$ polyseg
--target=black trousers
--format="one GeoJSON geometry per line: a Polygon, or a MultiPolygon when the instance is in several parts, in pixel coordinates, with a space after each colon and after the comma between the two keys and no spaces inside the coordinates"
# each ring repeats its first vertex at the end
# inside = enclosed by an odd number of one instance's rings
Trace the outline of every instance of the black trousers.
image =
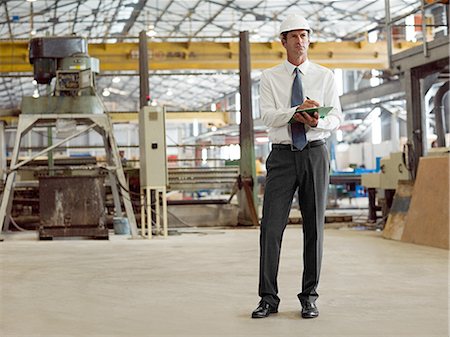
{"type": "Polygon", "coordinates": [[[320,274],[322,255],[324,218],[329,180],[329,155],[324,141],[311,142],[303,151],[291,151],[290,145],[284,145],[274,144],[266,162],[267,171],[266,186],[264,196],[260,238],[260,263],[259,296],[273,307],[277,308],[279,303],[277,279],[281,246],[283,233],[286,227],[295,191],[298,189],[298,198],[303,221],[303,259],[304,265],[301,291],[298,295],[299,301],[313,303],[318,297],[317,288],[320,274]]]}

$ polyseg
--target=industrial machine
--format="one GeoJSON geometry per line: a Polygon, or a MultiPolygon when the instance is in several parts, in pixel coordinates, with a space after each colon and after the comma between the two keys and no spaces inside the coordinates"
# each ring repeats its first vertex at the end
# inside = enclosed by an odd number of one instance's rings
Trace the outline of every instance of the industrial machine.
{"type": "Polygon", "coordinates": [[[396,190],[399,180],[410,180],[410,174],[403,159],[403,152],[394,152],[387,157],[381,158],[380,165],[380,173],[373,173],[363,174],[361,177],[362,185],[368,188],[379,188],[387,190],[396,190]]]}
{"type": "Polygon", "coordinates": [[[140,151],[140,180],[142,201],[141,205],[141,224],[142,236],[147,236],[150,240],[152,237],[152,223],[155,222],[155,235],[168,236],[167,206],[166,191],[168,183],[165,125],[165,111],[163,107],[143,106],[139,113],[139,129],[140,151]],[[160,224],[160,220],[161,216],[163,221],[162,230],[160,224]],[[160,205],[162,205],[162,215],[160,211],[160,205]]]}
{"type": "Polygon", "coordinates": [[[369,221],[375,222],[377,218],[376,213],[376,194],[378,188],[384,190],[384,203],[382,208],[383,218],[386,218],[392,204],[396,188],[397,189],[399,181],[405,181],[410,180],[410,172],[405,163],[403,152],[393,152],[387,157],[381,158],[380,163],[380,172],[376,173],[361,174],[361,184],[368,189],[369,205],[369,221]]]}
{"type": "Polygon", "coordinates": [[[41,216],[39,228],[40,237],[47,239],[59,236],[86,236],[100,238],[108,238],[108,232],[105,226],[103,201],[104,195],[104,183],[105,177],[111,188],[114,200],[116,217],[123,217],[122,208],[123,203],[133,237],[137,236],[136,222],[111,122],[95,89],[95,74],[99,72],[99,61],[87,55],[87,40],[80,37],[47,37],[31,39],[29,47],[29,60],[33,64],[34,78],[38,83],[47,85],[47,95],[36,97],[24,97],[18,122],[15,142],[0,208],[0,227],[3,231],[8,229],[17,171],[22,167],[37,158],[46,155],[48,159],[48,168],[39,172],[40,180],[40,208],[41,216]],[[106,156],[106,164],[102,168],[80,164],[75,173],[59,169],[54,164],[52,151],[71,140],[93,129],[102,137],[106,156]],[[19,160],[21,145],[24,136],[34,128],[45,126],[48,131],[48,143],[46,148],[26,159],[19,160]],[[58,134],[59,141],[53,144],[52,134],[55,129],[58,134]]]}

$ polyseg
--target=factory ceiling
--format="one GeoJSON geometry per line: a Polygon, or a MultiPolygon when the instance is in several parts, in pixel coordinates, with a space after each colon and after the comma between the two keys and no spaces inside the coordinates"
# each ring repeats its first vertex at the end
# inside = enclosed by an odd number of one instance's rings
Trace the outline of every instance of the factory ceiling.
{"type": "MultiPolygon", "coordinates": [[[[366,40],[369,32],[374,31],[383,32],[385,14],[384,1],[380,0],[252,0],[111,0],[107,1],[93,0],[38,0],[34,1],[18,0],[2,0],[0,4],[0,36],[3,41],[18,40],[27,40],[33,37],[78,35],[86,37],[90,43],[111,43],[136,42],[140,31],[146,30],[150,42],[238,42],[239,31],[249,31],[251,42],[266,42],[277,41],[280,22],[290,13],[300,13],[307,17],[314,30],[312,40],[317,42],[360,41],[366,40]]],[[[151,70],[150,85],[151,97],[173,110],[195,111],[209,109],[210,105],[221,98],[238,90],[239,78],[237,70],[192,70],[151,70]]],[[[139,107],[139,79],[135,72],[124,71],[102,72],[98,78],[97,89],[111,111],[133,111],[139,107]]],[[[21,96],[31,96],[36,88],[32,82],[31,73],[0,73],[0,109],[14,109],[20,107],[21,96]]],[[[395,16],[410,12],[420,6],[421,0],[391,0],[391,13],[395,16]]],[[[258,70],[251,73],[256,81],[260,74],[258,70]]]]}

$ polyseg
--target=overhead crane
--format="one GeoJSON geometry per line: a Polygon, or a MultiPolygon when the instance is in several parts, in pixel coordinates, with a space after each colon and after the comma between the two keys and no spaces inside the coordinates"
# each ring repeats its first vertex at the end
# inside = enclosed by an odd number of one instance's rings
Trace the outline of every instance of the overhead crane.
{"type": "MultiPolygon", "coordinates": [[[[149,56],[149,68],[153,70],[198,69],[237,70],[239,65],[239,42],[148,42],[149,56]]],[[[310,44],[309,56],[315,62],[330,68],[359,69],[388,69],[387,46],[385,40],[372,43],[364,41],[358,42],[344,41],[342,42],[314,42],[310,44]]],[[[139,47],[138,42],[122,42],[118,43],[95,43],[89,44],[89,55],[100,60],[101,72],[112,71],[138,71],[139,47]]],[[[32,68],[28,61],[28,40],[23,40],[0,42],[0,73],[31,72],[32,68]]],[[[277,40],[272,42],[250,43],[250,51],[252,63],[252,69],[265,69],[276,65],[286,58],[285,50],[277,40]]],[[[393,46],[394,53],[410,48],[417,44],[410,42],[396,42],[393,46]]]]}

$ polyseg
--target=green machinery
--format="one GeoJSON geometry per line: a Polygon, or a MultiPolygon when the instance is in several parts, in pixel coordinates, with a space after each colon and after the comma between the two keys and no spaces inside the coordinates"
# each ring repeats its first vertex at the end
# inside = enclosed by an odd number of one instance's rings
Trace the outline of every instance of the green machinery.
{"type": "MultiPolygon", "coordinates": [[[[106,165],[101,169],[103,173],[101,179],[105,178],[109,180],[114,200],[116,217],[123,217],[121,204],[123,203],[130,227],[131,237],[137,237],[137,226],[117,145],[113,133],[112,123],[95,89],[95,74],[99,72],[99,61],[87,54],[87,40],[80,37],[47,37],[30,39],[29,52],[29,61],[33,64],[34,78],[39,84],[45,84],[47,89],[46,95],[35,97],[23,97],[14,146],[0,207],[0,227],[2,231],[8,229],[17,172],[23,166],[44,155],[48,156],[48,176],[57,175],[53,166],[52,151],[74,138],[91,130],[95,131],[102,137],[106,155],[106,165]],[[48,126],[49,134],[47,148],[23,160],[19,160],[22,141],[25,135],[34,128],[48,126]],[[52,144],[51,130],[55,126],[70,126],[64,138],[52,144]]],[[[88,236],[107,238],[107,229],[102,218],[104,211],[103,203],[97,203],[88,198],[82,202],[75,197],[76,205],[67,204],[67,200],[72,200],[65,193],[76,192],[82,184],[64,184],[58,181],[54,187],[63,186],[58,193],[51,193],[52,196],[59,195],[59,200],[45,200],[47,216],[40,220],[40,238],[51,238],[57,236],[88,236]],[[94,212],[99,223],[72,223],[77,219],[76,212],[94,212]],[[53,203],[53,212],[48,212],[48,203],[53,203]]],[[[93,170],[95,176],[101,170],[93,170]]],[[[59,175],[57,179],[64,179],[64,175],[59,175]]],[[[84,172],[83,176],[90,175],[84,172]]],[[[102,195],[101,190],[98,195],[102,195]]]]}

